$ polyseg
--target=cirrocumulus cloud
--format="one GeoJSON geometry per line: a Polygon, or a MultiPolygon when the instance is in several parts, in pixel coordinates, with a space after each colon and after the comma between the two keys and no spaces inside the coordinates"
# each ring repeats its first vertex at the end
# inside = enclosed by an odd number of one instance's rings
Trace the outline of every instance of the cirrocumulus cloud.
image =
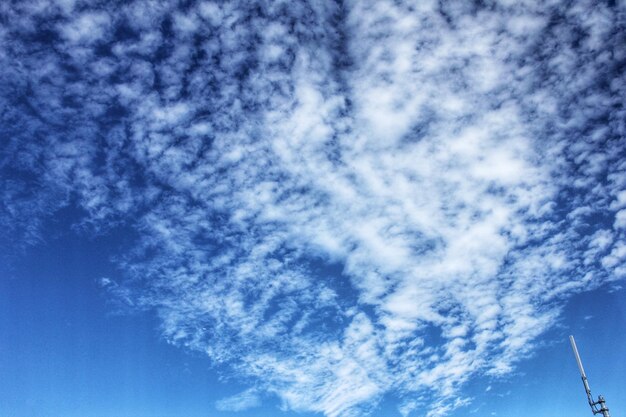
{"type": "MultiPolygon", "coordinates": [[[[73,227],[105,233],[115,227],[129,228],[137,236],[131,250],[116,257],[125,278],[102,283],[132,306],[157,310],[167,340],[206,353],[213,362],[228,365],[234,374],[254,381],[254,388],[242,394],[246,404],[257,405],[262,392],[276,395],[289,409],[320,412],[329,417],[366,415],[385,394],[395,396],[403,415],[436,398],[428,416],[442,415],[469,402],[461,387],[476,376],[510,374],[518,361],[532,353],[536,339],[558,321],[561,306],[573,294],[625,277],[626,177],[624,106],[625,10],[623,2],[498,1],[490,2],[321,1],[111,2],[36,1],[7,1],[0,6],[0,84],[2,171],[0,221],[5,233],[30,246],[44,239],[41,223],[64,207],[76,206],[82,214],[73,227]]],[[[218,403],[224,410],[240,407],[239,397],[218,403]]]]}

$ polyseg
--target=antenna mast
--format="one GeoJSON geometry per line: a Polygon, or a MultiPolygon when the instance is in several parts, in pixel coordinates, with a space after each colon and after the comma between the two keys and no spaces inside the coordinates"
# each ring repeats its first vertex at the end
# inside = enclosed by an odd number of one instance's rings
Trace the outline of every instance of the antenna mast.
{"type": "Polygon", "coordinates": [[[606,406],[604,397],[601,395],[598,396],[598,400],[595,402],[591,393],[586,375],[581,361],[575,341],[573,336],[571,334],[569,338],[577,363],[581,376],[586,393],[589,404],[594,415],[598,414],[602,414],[603,417],[610,417],[609,410],[606,406]]]}

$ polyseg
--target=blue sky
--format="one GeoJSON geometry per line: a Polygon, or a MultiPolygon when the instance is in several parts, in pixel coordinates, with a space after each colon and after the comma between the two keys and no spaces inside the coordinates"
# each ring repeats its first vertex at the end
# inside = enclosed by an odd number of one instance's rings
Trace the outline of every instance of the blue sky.
{"type": "Polygon", "coordinates": [[[626,341],[623,279],[626,274],[626,116],[625,112],[626,4],[622,1],[407,2],[403,1],[310,2],[186,1],[83,2],[74,0],[4,1],[0,7],[0,346],[0,416],[361,416],[582,415],[589,412],[566,336],[575,333],[595,394],[604,393],[615,416],[625,409],[623,394],[626,341]]]}

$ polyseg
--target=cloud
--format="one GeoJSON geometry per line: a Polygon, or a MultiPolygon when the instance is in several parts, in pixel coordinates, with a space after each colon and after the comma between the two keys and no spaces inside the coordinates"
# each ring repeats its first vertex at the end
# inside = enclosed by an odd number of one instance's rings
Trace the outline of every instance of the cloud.
{"type": "Polygon", "coordinates": [[[60,31],[61,35],[67,39],[70,43],[93,43],[102,37],[110,23],[109,15],[105,13],[85,13],[78,16],[68,24],[64,24],[60,31]]]}
{"type": "Polygon", "coordinates": [[[194,3],[183,9],[174,4],[136,1],[116,8],[41,3],[41,8],[15,3],[0,9],[11,27],[2,31],[0,84],[3,113],[0,170],[9,180],[1,185],[3,239],[35,244],[42,239],[43,221],[67,206],[82,210],[73,227],[88,234],[124,225],[136,238],[132,249],[116,258],[127,280],[102,282],[103,286],[132,306],[157,310],[167,340],[205,353],[257,387],[217,403],[226,410],[249,401],[253,407],[263,391],[278,396],[285,408],[345,417],[368,414],[384,396],[394,397],[404,416],[425,405],[433,417],[470,403],[462,388],[478,375],[503,376],[532,353],[539,337],[559,319],[561,304],[574,294],[624,277],[624,196],[626,192],[623,97],[623,5],[600,5],[589,2],[501,2],[488,5],[423,2],[418,6],[403,2],[194,3]]]}
{"type": "Polygon", "coordinates": [[[258,407],[261,403],[259,394],[253,387],[240,393],[232,396],[221,399],[216,402],[216,408],[221,411],[233,411],[238,412],[247,410],[251,408],[258,407]]]}

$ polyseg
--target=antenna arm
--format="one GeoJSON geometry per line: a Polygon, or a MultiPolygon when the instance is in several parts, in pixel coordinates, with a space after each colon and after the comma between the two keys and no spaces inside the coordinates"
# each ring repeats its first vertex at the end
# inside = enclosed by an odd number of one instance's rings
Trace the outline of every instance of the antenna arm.
{"type": "Polygon", "coordinates": [[[598,414],[602,414],[603,417],[610,417],[609,410],[606,406],[604,398],[602,395],[599,395],[597,401],[594,401],[589,385],[575,341],[573,336],[570,335],[569,338],[577,363],[581,376],[584,387],[588,400],[588,402],[594,415],[598,414]]]}

